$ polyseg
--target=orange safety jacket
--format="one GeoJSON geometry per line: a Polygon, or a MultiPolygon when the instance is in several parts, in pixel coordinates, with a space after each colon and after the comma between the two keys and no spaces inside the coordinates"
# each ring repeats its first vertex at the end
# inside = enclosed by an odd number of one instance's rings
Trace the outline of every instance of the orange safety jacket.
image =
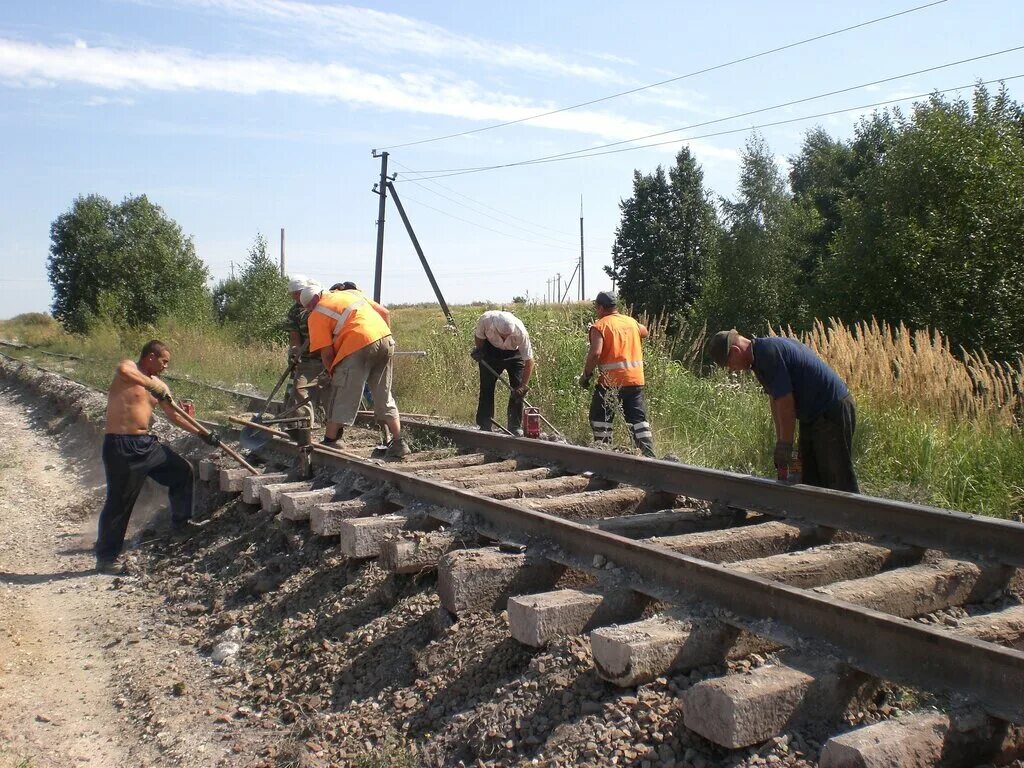
{"type": "Polygon", "coordinates": [[[608,387],[639,386],[644,385],[643,357],[639,323],[628,315],[613,313],[597,320],[591,327],[599,331],[603,339],[603,346],[598,362],[599,384],[608,387]]]}
{"type": "Polygon", "coordinates": [[[331,366],[332,370],[342,359],[370,344],[391,334],[391,330],[374,307],[374,302],[358,291],[348,290],[323,293],[318,302],[309,313],[308,319],[310,351],[318,351],[329,345],[333,345],[335,355],[331,366]]]}

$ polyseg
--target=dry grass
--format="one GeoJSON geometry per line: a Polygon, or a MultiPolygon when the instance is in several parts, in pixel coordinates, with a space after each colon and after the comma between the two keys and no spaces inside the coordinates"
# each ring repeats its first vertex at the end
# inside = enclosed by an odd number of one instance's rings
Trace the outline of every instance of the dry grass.
{"type": "Polygon", "coordinates": [[[1024,409],[1024,396],[1021,389],[1024,378],[1024,355],[1013,365],[991,361],[984,353],[974,354],[961,350],[956,351],[938,329],[911,331],[901,324],[896,327],[875,321],[847,325],[832,319],[827,324],[817,320],[809,333],[799,334],[787,329],[783,335],[803,341],[825,359],[847,383],[857,396],[879,403],[894,403],[947,424],[967,422],[1008,427],[1019,426],[1024,409]]]}

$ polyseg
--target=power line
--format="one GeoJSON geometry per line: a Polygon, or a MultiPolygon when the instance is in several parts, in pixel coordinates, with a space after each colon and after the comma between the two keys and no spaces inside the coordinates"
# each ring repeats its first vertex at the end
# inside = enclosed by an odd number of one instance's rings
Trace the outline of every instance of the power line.
{"type": "Polygon", "coordinates": [[[843,108],[809,115],[703,134],[676,138],[664,141],[596,152],[589,154],[569,153],[569,156],[558,156],[517,162],[503,165],[443,173],[436,176],[427,176],[424,180],[469,174],[504,168],[575,160],[633,151],[696,140],[727,135],[783,125],[856,111],[891,105],[928,97],[932,95],[940,95],[969,88],[1007,82],[1022,78],[1023,74],[981,81],[940,90],[935,90],[910,96],[843,108]]]}
{"type": "MultiPolygon", "coordinates": [[[[561,246],[575,247],[575,244],[567,241],[561,241],[548,235],[530,230],[524,227],[503,220],[497,217],[471,207],[455,199],[433,189],[415,179],[406,179],[410,182],[429,192],[464,208],[478,215],[484,216],[505,226],[511,227],[527,233],[533,236],[544,238],[561,246]]],[[[403,165],[410,173],[419,173],[403,165]]],[[[395,165],[401,165],[396,162],[395,165]]]]}
{"type": "MultiPolygon", "coordinates": [[[[507,218],[521,222],[535,228],[549,231],[561,236],[574,237],[576,233],[551,227],[520,217],[471,197],[461,192],[439,182],[433,180],[432,185],[439,187],[480,207],[490,210],[507,218]]],[[[391,157],[391,162],[411,173],[422,174],[427,172],[415,170],[391,157]]],[[[457,204],[462,205],[470,210],[474,209],[452,200],[457,204]]],[[[431,189],[423,187],[436,194],[440,194],[431,189]]],[[[409,181],[415,180],[405,179],[409,181]]]]}
{"type": "Polygon", "coordinates": [[[392,145],[383,149],[396,149],[470,135],[512,125],[526,122],[633,94],[725,68],[841,34],[942,4],[948,0],[937,0],[894,13],[770,49],[660,81],[583,102],[512,120],[460,132],[392,145]]]}
{"type": "Polygon", "coordinates": [[[490,232],[531,244],[559,250],[565,250],[566,246],[560,246],[538,241],[531,240],[504,232],[455,215],[403,193],[402,199],[411,201],[436,212],[454,219],[490,232]]]}
{"type": "Polygon", "coordinates": [[[1023,50],[1023,45],[959,60],[842,88],[748,111],[667,130],[576,150],[569,151],[511,163],[473,167],[438,169],[418,172],[424,174],[451,174],[488,170],[517,165],[534,163],[577,155],[596,153],[600,150],[703,127],[809,102],[902,79],[1023,50]]]}

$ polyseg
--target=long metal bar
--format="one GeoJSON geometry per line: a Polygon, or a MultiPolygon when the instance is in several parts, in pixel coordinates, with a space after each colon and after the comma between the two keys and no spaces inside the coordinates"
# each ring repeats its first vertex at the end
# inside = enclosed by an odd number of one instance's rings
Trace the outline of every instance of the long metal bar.
{"type": "Polygon", "coordinates": [[[438,285],[409,219],[395,187],[393,183],[389,181],[388,186],[400,216],[440,306],[451,325],[455,326],[455,320],[448,306],[438,285]]]}
{"type": "MultiPolygon", "coordinates": [[[[968,638],[741,572],[547,514],[365,461],[313,446],[312,451],[315,463],[356,471],[364,477],[391,484],[401,492],[427,502],[458,509],[495,534],[510,533],[543,546],[554,546],[571,556],[588,560],[599,553],[616,566],[634,590],[664,596],[668,589],[680,593],[680,599],[697,597],[731,613],[720,617],[725,621],[791,644],[803,637],[831,645],[849,665],[870,675],[929,690],[968,696],[989,714],[1013,722],[1024,723],[1024,652],[968,638]]],[[[497,438],[511,444],[511,438],[497,438]]]]}
{"type": "MultiPolygon", "coordinates": [[[[511,398],[515,391],[511,384],[504,379],[484,360],[480,358],[479,364],[487,369],[495,378],[498,382],[502,383],[509,392],[511,398]]],[[[538,416],[557,436],[564,437],[564,435],[538,410],[538,416]]],[[[534,408],[524,396],[522,399],[525,407],[530,408],[534,408]]]]}
{"type": "Polygon", "coordinates": [[[403,418],[403,425],[439,432],[458,444],[503,455],[523,455],[543,464],[556,463],[573,473],[591,471],[607,479],[681,495],[717,501],[727,505],[805,521],[819,525],[881,537],[924,548],[930,548],[1024,568],[1024,524],[928,506],[801,485],[789,485],[772,480],[718,470],[562,444],[499,435],[403,418]]]}
{"type": "MultiPolygon", "coordinates": [[[[201,437],[205,437],[210,434],[210,430],[196,420],[173,401],[173,398],[166,401],[171,408],[177,415],[195,428],[201,437]]],[[[258,470],[250,464],[235,450],[221,441],[217,447],[249,472],[254,475],[260,474],[258,470]]]]}

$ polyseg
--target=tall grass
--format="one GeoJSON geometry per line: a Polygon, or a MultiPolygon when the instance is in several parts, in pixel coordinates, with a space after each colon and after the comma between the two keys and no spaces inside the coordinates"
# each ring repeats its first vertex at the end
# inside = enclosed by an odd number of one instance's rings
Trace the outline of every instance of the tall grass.
{"type": "MultiPolygon", "coordinates": [[[[1024,512],[1024,435],[1021,428],[1023,363],[1010,366],[989,361],[984,354],[957,353],[938,332],[915,332],[873,323],[848,326],[834,322],[818,323],[804,339],[849,383],[859,406],[854,458],[864,492],[991,515],[1020,518],[1024,512]]],[[[751,375],[731,376],[722,371],[700,372],[703,329],[670,334],[662,322],[650,321],[652,336],[645,344],[646,398],[659,454],[673,453],[687,463],[771,476],[771,449],[774,438],[767,400],[751,375]]],[[[0,335],[56,351],[91,357],[99,362],[70,364],[69,372],[94,386],[107,387],[116,360],[136,355],[143,342],[154,336],[164,339],[172,348],[172,372],[236,388],[247,384],[267,393],[284,367],[284,348],[244,347],[225,329],[168,324],[139,333],[102,326],[85,338],[67,335],[54,323],[36,319],[0,322],[0,335]]],[[[436,306],[393,307],[394,331],[399,350],[426,350],[428,357],[396,359],[395,394],[402,411],[432,414],[469,424],[474,420],[478,387],[477,367],[469,356],[476,319],[487,305],[455,307],[456,327],[449,327],[436,306]]],[[[586,354],[586,329],[594,319],[590,304],[509,307],[528,325],[539,365],[528,397],[568,438],[585,444],[591,438],[587,413],[590,395],[575,384],[586,354]]],[[[176,382],[174,389],[211,413],[237,406],[211,392],[176,382]]],[[[628,451],[631,442],[620,417],[616,419],[616,447],[628,451]]],[[[507,396],[499,386],[495,417],[503,419],[507,396]]]]}
{"type": "Polygon", "coordinates": [[[1013,364],[990,361],[984,353],[954,352],[950,343],[938,330],[911,331],[901,324],[896,327],[875,321],[847,325],[831,319],[828,324],[817,320],[809,334],[795,334],[789,329],[784,334],[804,341],[830,364],[854,390],[868,397],[893,403],[946,424],[968,422],[1012,426],[1019,425],[1024,405],[1021,384],[1024,379],[1024,355],[1013,364]]]}

